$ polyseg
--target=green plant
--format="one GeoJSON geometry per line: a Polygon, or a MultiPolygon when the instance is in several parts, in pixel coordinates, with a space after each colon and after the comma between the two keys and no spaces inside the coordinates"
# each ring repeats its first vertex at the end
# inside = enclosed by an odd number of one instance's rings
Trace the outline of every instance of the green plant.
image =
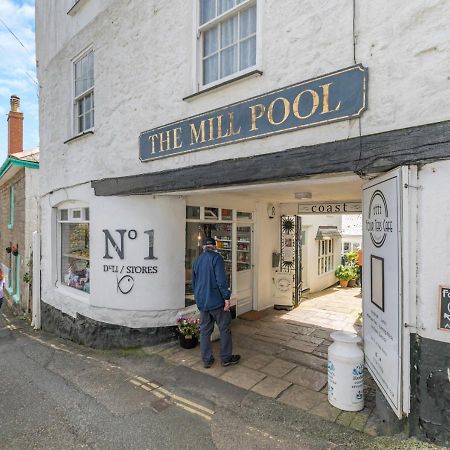
{"type": "Polygon", "coordinates": [[[335,272],[335,276],[340,280],[349,280],[353,278],[355,273],[353,267],[348,265],[340,265],[336,268],[335,272]]]}
{"type": "Polygon", "coordinates": [[[23,282],[29,284],[27,283],[31,283],[32,279],[32,275],[28,272],[26,272],[23,276],[23,282]]]}
{"type": "Polygon", "coordinates": [[[196,338],[199,334],[199,321],[198,319],[181,317],[176,320],[177,324],[179,333],[186,336],[196,336],[196,338]]]}

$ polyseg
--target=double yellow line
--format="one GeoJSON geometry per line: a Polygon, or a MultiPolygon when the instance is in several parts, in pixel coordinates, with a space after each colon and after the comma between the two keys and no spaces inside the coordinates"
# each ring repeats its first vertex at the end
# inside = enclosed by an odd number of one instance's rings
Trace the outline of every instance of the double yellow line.
{"type": "Polygon", "coordinates": [[[214,411],[199,404],[177,395],[171,392],[159,385],[139,376],[135,376],[129,380],[130,383],[143,389],[148,392],[150,392],[157,397],[163,399],[161,398],[169,399],[171,403],[184,410],[190,413],[198,415],[206,420],[211,421],[214,414],[214,411]]]}

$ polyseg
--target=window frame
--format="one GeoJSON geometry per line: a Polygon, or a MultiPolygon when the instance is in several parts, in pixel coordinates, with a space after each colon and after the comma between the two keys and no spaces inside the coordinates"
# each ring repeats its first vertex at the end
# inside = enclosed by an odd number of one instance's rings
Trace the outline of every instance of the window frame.
{"type": "MultiPolygon", "coordinates": [[[[63,281],[64,276],[62,272],[62,226],[60,225],[67,223],[72,224],[87,223],[89,226],[89,250],[91,246],[90,223],[90,210],[86,218],[85,208],[90,209],[90,206],[84,202],[79,202],[69,201],[61,204],[54,208],[56,216],[56,250],[55,254],[56,258],[56,268],[57,272],[56,277],[56,286],[61,289],[67,290],[67,292],[82,299],[89,300],[90,293],[65,284],[63,281]],[[80,219],[73,219],[71,212],[74,210],[81,210],[82,214],[80,219]],[[61,210],[67,210],[67,220],[60,220],[60,214],[61,210]]],[[[89,253],[89,267],[90,269],[91,258],[89,253]]],[[[78,259],[87,259],[81,257],[78,259]]],[[[89,283],[91,279],[89,275],[89,283]]]]}
{"type": "Polygon", "coordinates": [[[10,185],[9,188],[9,222],[7,226],[8,229],[12,230],[14,226],[14,222],[15,202],[15,189],[14,185],[10,185]]]}
{"type": "Polygon", "coordinates": [[[335,251],[336,247],[335,243],[335,239],[322,239],[317,241],[318,243],[317,274],[318,276],[322,276],[327,275],[335,271],[335,251]],[[325,251],[322,250],[323,244],[321,243],[325,243],[325,251]],[[328,267],[328,270],[324,270],[328,267]],[[323,265],[321,264],[323,260],[323,265]]]}
{"type": "MultiPolygon", "coordinates": [[[[217,87],[237,79],[240,79],[255,72],[261,74],[261,38],[262,6],[263,2],[256,0],[246,0],[207,22],[202,25],[200,16],[201,10],[200,0],[195,0],[194,31],[195,38],[194,73],[194,91],[199,92],[205,91],[217,86],[217,87]],[[203,83],[204,78],[203,63],[204,58],[203,53],[204,33],[231,17],[240,13],[253,6],[256,6],[256,31],[255,35],[256,41],[256,60],[255,65],[249,67],[232,73],[207,84],[203,83]]],[[[240,40],[237,40],[238,50],[240,40]]],[[[220,46],[217,51],[220,55],[220,46]]],[[[220,59],[218,63],[220,69],[220,59]]]]}
{"type": "MultiPolygon", "coordinates": [[[[72,69],[72,78],[71,82],[72,86],[72,128],[74,137],[94,132],[95,126],[95,53],[92,44],[90,46],[71,59],[72,69]],[[78,95],[76,95],[76,64],[92,53],[93,57],[93,82],[92,86],[78,95]],[[79,130],[79,125],[78,118],[79,120],[78,110],[79,102],[87,97],[92,94],[91,106],[92,122],[91,128],[83,128],[83,130],[79,130]]],[[[85,126],[85,119],[83,119],[84,124],[85,126]]]]}

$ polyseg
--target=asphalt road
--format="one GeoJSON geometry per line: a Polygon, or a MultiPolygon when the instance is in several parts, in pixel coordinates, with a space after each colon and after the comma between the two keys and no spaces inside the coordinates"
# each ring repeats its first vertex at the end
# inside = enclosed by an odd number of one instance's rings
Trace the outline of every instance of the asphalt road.
{"type": "Polygon", "coordinates": [[[403,441],[397,438],[373,438],[325,421],[298,410],[238,388],[188,368],[170,365],[157,355],[149,355],[141,350],[119,351],[96,351],[31,329],[25,321],[0,314],[0,449],[10,450],[21,449],[215,449],[368,449],[433,448],[411,441],[403,441]]]}

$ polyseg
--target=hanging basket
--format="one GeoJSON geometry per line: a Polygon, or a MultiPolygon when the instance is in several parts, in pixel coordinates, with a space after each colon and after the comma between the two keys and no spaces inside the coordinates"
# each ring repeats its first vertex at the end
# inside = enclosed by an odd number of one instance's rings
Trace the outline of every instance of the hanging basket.
{"type": "Polygon", "coordinates": [[[182,348],[189,349],[196,347],[198,344],[198,337],[196,336],[188,335],[184,335],[180,333],[178,336],[180,345],[182,348]]]}

